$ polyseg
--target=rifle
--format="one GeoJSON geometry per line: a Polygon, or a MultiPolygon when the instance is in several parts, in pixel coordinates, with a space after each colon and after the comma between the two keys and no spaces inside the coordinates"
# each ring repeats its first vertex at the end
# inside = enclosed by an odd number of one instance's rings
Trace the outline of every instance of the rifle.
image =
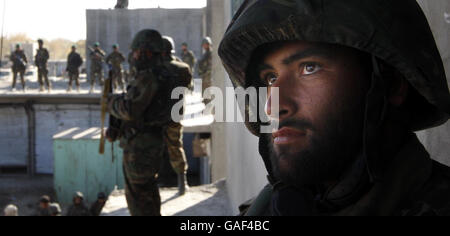
{"type": "MultiPolygon", "coordinates": [[[[100,154],[104,154],[105,150],[105,139],[104,128],[107,110],[107,104],[106,104],[108,97],[109,94],[112,94],[112,70],[109,70],[108,74],[108,78],[106,78],[104,85],[103,92],[101,100],[101,136],[100,141],[99,152],[100,154]]],[[[110,125],[111,123],[112,118],[110,115],[110,125]]]]}

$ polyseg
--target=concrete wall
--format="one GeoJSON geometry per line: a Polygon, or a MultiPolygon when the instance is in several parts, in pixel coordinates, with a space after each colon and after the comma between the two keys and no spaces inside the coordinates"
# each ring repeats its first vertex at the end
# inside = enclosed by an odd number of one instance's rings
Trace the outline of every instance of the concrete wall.
{"type": "Polygon", "coordinates": [[[0,107],[0,112],[0,132],[0,150],[2,150],[0,156],[0,166],[27,166],[28,161],[28,125],[27,116],[25,110],[23,106],[16,106],[12,107],[0,107]]]}
{"type": "MultiPolygon", "coordinates": [[[[213,181],[226,176],[226,181],[228,193],[232,207],[233,214],[237,214],[239,205],[245,201],[257,195],[267,182],[266,177],[267,173],[258,152],[258,139],[248,131],[243,123],[214,123],[212,135],[213,133],[212,173],[213,181]]],[[[212,40],[215,46],[213,56],[213,85],[218,87],[225,91],[226,87],[233,87],[221,63],[217,53],[217,48],[231,19],[231,0],[208,0],[210,12],[206,13],[210,16],[212,28],[210,26],[212,40]]]]}
{"type": "MultiPolygon", "coordinates": [[[[87,10],[87,45],[92,45],[96,42],[100,42],[102,49],[109,53],[112,51],[112,45],[118,43],[120,46],[120,50],[124,55],[128,55],[130,45],[133,38],[136,33],[143,29],[156,29],[163,35],[171,36],[175,40],[177,56],[181,50],[181,42],[187,42],[198,58],[201,54],[201,41],[204,34],[203,19],[204,9],[165,9],[159,8],[157,9],[146,9],[128,10],[124,9],[116,10],[87,10]]],[[[90,62],[88,58],[88,71],[90,62]]],[[[89,54],[89,49],[85,51],[89,54]]]]}
{"type": "Polygon", "coordinates": [[[36,114],[36,172],[39,174],[53,174],[53,141],[52,139],[53,135],[69,128],[78,127],[82,129],[100,126],[100,107],[97,105],[35,105],[34,107],[36,114]]]}
{"type": "MultiPolygon", "coordinates": [[[[430,1],[422,0],[418,0],[427,17],[442,56],[447,75],[447,80],[450,86],[450,80],[448,79],[450,75],[450,1],[446,0],[436,0],[430,1]]],[[[432,158],[438,161],[450,166],[450,122],[447,122],[446,124],[440,127],[424,131],[418,133],[420,139],[430,153],[432,158]]]]}

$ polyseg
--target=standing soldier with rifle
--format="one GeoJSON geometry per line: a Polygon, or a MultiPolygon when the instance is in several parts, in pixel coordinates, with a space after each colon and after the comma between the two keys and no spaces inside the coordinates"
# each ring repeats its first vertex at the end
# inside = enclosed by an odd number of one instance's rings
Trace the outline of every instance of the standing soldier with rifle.
{"type": "Polygon", "coordinates": [[[12,91],[15,91],[15,87],[17,78],[17,73],[21,74],[20,75],[23,89],[24,93],[26,89],[25,86],[25,81],[24,76],[26,68],[27,60],[26,56],[24,52],[21,48],[20,44],[16,44],[16,49],[11,55],[10,59],[13,63],[12,68],[13,76],[12,91]]]}
{"type": "Polygon", "coordinates": [[[38,70],[38,81],[40,85],[40,90],[38,91],[43,92],[44,90],[44,80],[47,87],[49,93],[51,90],[51,83],[49,82],[48,75],[47,63],[49,59],[49,53],[47,49],[43,47],[43,41],[42,39],[38,39],[38,43],[39,47],[36,54],[35,59],[35,65],[37,66],[38,70]]]}
{"type": "Polygon", "coordinates": [[[96,42],[93,49],[89,47],[90,53],[91,64],[90,71],[90,85],[91,83],[90,93],[94,92],[94,87],[97,76],[100,85],[103,86],[104,81],[103,80],[103,68],[102,68],[105,56],[105,52],[100,48],[100,43],[96,42]]]}
{"type": "Polygon", "coordinates": [[[163,41],[161,35],[156,30],[143,30],[136,35],[131,46],[135,60],[137,75],[128,87],[127,93],[120,95],[109,95],[107,102],[108,111],[114,117],[121,120],[108,128],[106,135],[110,142],[120,138],[120,146],[124,149],[123,160],[123,167],[126,187],[125,192],[129,210],[132,216],[160,216],[161,201],[157,181],[158,174],[163,156],[166,149],[163,136],[165,128],[171,121],[171,110],[173,105],[179,101],[171,99],[172,90],[180,85],[183,79],[190,80],[191,76],[190,69],[183,64],[175,62],[170,62],[170,66],[177,69],[169,69],[162,56],[163,48],[163,41]]]}
{"type": "Polygon", "coordinates": [[[76,45],[74,45],[73,44],[71,53],[68,55],[66,72],[68,72],[69,80],[69,86],[67,90],[67,92],[71,92],[72,88],[72,83],[74,79],[75,81],[78,93],[80,91],[79,74],[79,68],[83,63],[83,61],[79,53],[76,52],[76,45]]]}
{"type": "Polygon", "coordinates": [[[114,89],[118,89],[119,85],[122,90],[125,90],[122,73],[122,64],[125,60],[125,58],[123,54],[119,51],[119,45],[114,43],[113,48],[113,52],[107,56],[106,61],[106,63],[111,65],[112,77],[114,89]]]}

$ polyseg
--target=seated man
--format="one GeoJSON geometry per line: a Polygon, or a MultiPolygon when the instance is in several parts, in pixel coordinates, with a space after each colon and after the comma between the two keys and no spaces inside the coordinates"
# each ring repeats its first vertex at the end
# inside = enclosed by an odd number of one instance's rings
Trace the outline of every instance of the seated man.
{"type": "MultiPolygon", "coordinates": [[[[335,1],[294,0],[286,1],[252,0],[244,3],[229,27],[219,48],[219,54],[235,86],[267,88],[266,112],[272,124],[278,123],[278,129],[268,134],[260,131],[266,116],[247,123],[250,130],[260,138],[259,149],[268,171],[270,183],[248,208],[242,208],[245,215],[450,215],[450,169],[432,160],[413,132],[441,125],[447,121],[450,113],[450,97],[442,60],[424,14],[415,0],[394,1],[388,0],[357,0],[335,1]]],[[[246,115],[259,113],[250,106],[246,115]]]]}

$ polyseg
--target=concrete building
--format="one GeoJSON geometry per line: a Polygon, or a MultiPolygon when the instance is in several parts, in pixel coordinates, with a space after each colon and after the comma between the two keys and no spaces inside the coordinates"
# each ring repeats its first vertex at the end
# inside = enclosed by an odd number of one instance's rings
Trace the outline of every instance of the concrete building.
{"type": "MultiPolygon", "coordinates": [[[[108,10],[87,10],[87,32],[86,45],[91,46],[96,42],[100,43],[102,49],[109,53],[112,51],[112,46],[116,43],[120,45],[120,50],[125,56],[128,55],[130,45],[133,38],[136,33],[143,29],[156,29],[163,35],[171,36],[175,40],[177,56],[181,50],[181,43],[187,42],[198,58],[201,54],[201,41],[204,35],[204,9],[167,9],[157,8],[155,9],[144,9],[128,10],[124,9],[108,10]]],[[[86,54],[87,62],[88,75],[90,62],[89,56],[86,54]]],[[[89,54],[89,49],[85,51],[89,54]]]]}

